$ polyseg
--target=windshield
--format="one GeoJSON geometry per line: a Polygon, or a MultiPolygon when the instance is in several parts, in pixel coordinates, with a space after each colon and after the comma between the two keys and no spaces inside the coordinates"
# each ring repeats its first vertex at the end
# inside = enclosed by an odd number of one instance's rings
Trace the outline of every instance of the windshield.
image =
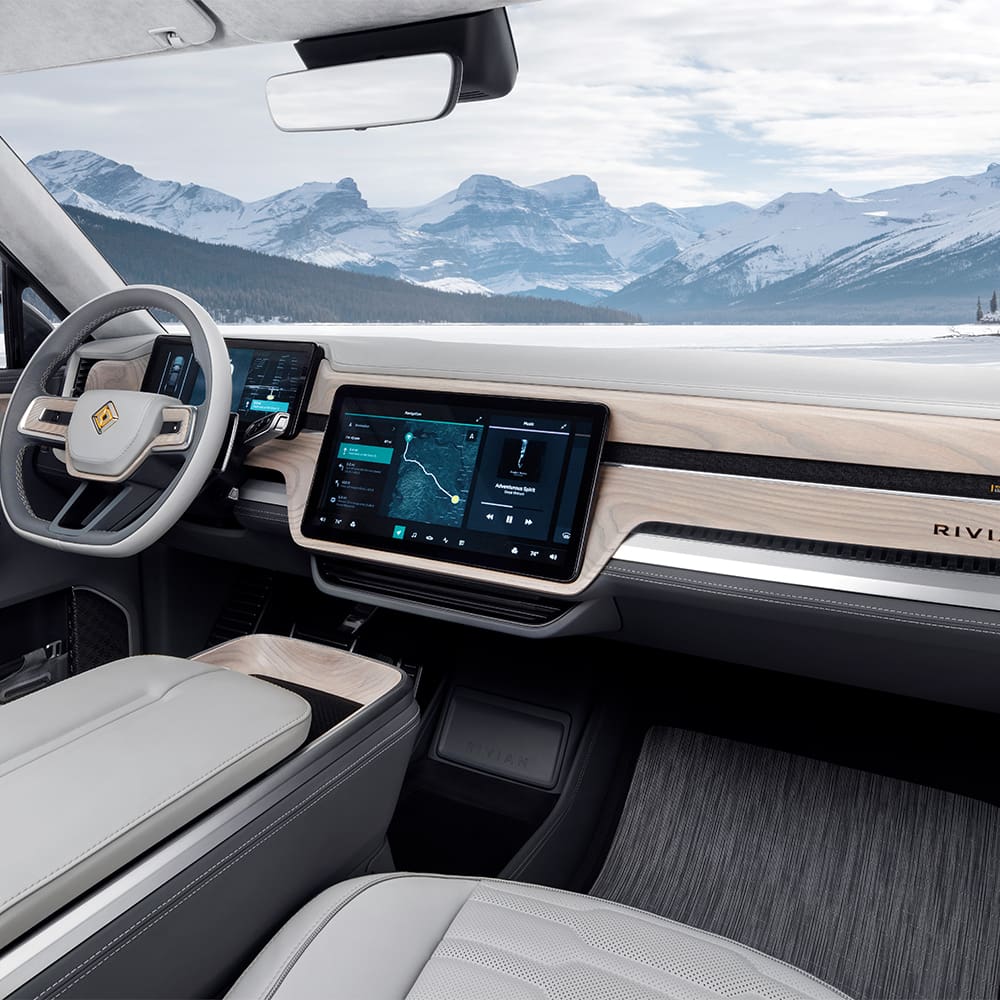
{"type": "Polygon", "coordinates": [[[187,53],[6,77],[2,133],[126,279],[170,284],[196,296],[224,323],[470,323],[555,325],[535,339],[759,348],[937,361],[1000,362],[1000,315],[1000,164],[995,51],[984,41],[993,10],[981,2],[852,0],[832,10],[808,1],[761,5],[644,0],[614,6],[591,0],[548,0],[509,11],[521,65],[517,86],[505,100],[460,106],[444,121],[361,132],[285,134],[273,128],[262,97],[266,77],[302,68],[290,44],[187,53]]]}

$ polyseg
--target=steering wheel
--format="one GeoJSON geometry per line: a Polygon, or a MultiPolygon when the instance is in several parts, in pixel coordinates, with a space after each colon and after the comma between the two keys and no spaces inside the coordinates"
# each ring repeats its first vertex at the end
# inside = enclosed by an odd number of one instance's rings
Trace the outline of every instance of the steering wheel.
{"type": "MultiPolygon", "coordinates": [[[[0,503],[8,524],[18,535],[42,545],[71,552],[106,557],[128,557],[150,546],[178,521],[209,478],[228,426],[232,390],[230,360],[224,339],[209,314],[193,299],[175,290],[153,285],[134,285],[100,295],[73,312],[55,328],[30,359],[13,391],[0,433],[0,503]],[[194,356],[205,378],[205,400],[198,406],[190,406],[173,397],[138,391],[107,389],[87,390],[79,398],[47,395],[49,378],[91,334],[114,317],[144,309],[160,309],[177,317],[190,334],[194,356]],[[69,499],[50,518],[29,495],[24,466],[31,449],[40,444],[64,450],[67,473],[81,482],[69,499]],[[171,477],[137,476],[144,462],[153,455],[172,455],[171,477]]],[[[58,505],[46,498],[49,513],[58,505]]]]}

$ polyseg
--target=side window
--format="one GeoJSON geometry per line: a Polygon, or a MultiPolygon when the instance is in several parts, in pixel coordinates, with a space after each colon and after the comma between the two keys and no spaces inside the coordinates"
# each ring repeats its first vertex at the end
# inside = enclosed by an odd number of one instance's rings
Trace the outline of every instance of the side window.
{"type": "Polygon", "coordinates": [[[0,287],[0,368],[17,370],[21,368],[45,338],[64,313],[60,311],[57,303],[32,281],[31,277],[16,264],[4,258],[0,258],[2,269],[2,281],[0,287]]]}

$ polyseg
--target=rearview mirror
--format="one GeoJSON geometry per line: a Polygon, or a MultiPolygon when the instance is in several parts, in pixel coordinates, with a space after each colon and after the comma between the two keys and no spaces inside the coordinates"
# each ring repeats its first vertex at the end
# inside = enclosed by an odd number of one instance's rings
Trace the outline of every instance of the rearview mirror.
{"type": "Polygon", "coordinates": [[[450,113],[458,102],[462,80],[461,64],[445,52],[434,52],[310,69],[272,77],[267,81],[266,92],[271,117],[279,129],[290,132],[360,129],[436,120],[450,113]]]}
{"type": "Polygon", "coordinates": [[[272,77],[267,84],[267,98],[272,118],[279,129],[290,132],[359,129],[436,120],[450,113],[458,103],[499,99],[511,92],[518,74],[518,60],[506,10],[497,8],[477,13],[351,33],[299,40],[294,46],[307,70],[272,77]]]}

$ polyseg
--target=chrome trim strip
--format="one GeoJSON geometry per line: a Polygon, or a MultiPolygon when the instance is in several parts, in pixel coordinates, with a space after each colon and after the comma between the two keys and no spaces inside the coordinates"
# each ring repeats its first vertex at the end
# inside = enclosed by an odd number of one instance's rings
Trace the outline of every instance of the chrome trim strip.
{"type": "Polygon", "coordinates": [[[614,554],[614,560],[653,567],[692,571],[750,580],[950,606],[1000,611],[1000,579],[992,576],[961,573],[953,571],[859,562],[831,557],[762,549],[638,532],[625,541],[614,554]]]}

